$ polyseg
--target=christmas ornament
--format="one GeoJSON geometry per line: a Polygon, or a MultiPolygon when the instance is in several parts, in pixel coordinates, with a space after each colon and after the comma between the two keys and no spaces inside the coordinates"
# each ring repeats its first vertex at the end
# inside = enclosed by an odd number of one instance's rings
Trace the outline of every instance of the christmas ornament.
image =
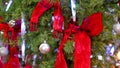
{"type": "Polygon", "coordinates": [[[63,51],[64,45],[72,34],[73,37],[73,33],[75,37],[73,38],[75,43],[74,48],[74,54],[73,52],[74,56],[74,68],[88,68],[92,67],[90,65],[90,58],[91,52],[90,47],[91,49],[90,44],[91,46],[91,41],[89,36],[96,36],[100,34],[101,33],[103,29],[102,18],[102,13],[100,12],[96,12],[98,13],[95,13],[88,17],[84,19],[81,26],[77,26],[73,20],[71,20],[69,24],[67,29],[64,31],[64,35],[60,43],[60,45],[58,49],[58,52],[55,64],[55,67],[53,68],[68,68],[67,65],[67,64],[64,58],[64,54],[63,51]]]}
{"type": "Polygon", "coordinates": [[[26,47],[25,46],[25,40],[23,38],[22,43],[21,49],[22,53],[22,61],[25,61],[25,51],[26,47]]]}
{"type": "Polygon", "coordinates": [[[118,60],[120,60],[120,50],[117,55],[118,60]]]}
{"type": "Polygon", "coordinates": [[[98,60],[103,60],[103,59],[102,55],[98,55],[97,58],[98,56],[98,60]]]}
{"type": "Polygon", "coordinates": [[[118,34],[120,34],[120,26],[119,22],[113,25],[113,30],[118,34]]]}
{"type": "Polygon", "coordinates": [[[9,24],[10,28],[11,27],[15,26],[15,21],[14,20],[10,20],[8,24],[9,24]]]}
{"type": "Polygon", "coordinates": [[[91,55],[90,58],[93,58],[93,55],[91,55]]]}
{"type": "Polygon", "coordinates": [[[72,16],[74,23],[76,20],[76,0],[71,0],[71,6],[72,16]]]}
{"type": "Polygon", "coordinates": [[[21,22],[22,20],[21,25],[21,36],[23,39],[26,32],[25,19],[25,17],[23,13],[22,14],[21,22]]]}
{"type": "Polygon", "coordinates": [[[0,56],[4,56],[8,55],[8,51],[9,53],[8,49],[2,46],[1,48],[0,46],[0,56]]]}
{"type": "Polygon", "coordinates": [[[120,60],[120,50],[117,50],[116,54],[115,55],[115,59],[120,60]]]}
{"type": "Polygon", "coordinates": [[[36,53],[33,57],[33,64],[31,65],[35,66],[36,64],[37,55],[36,53]]]}
{"type": "Polygon", "coordinates": [[[109,43],[106,48],[106,54],[110,56],[114,56],[115,48],[113,45],[114,44],[109,43]]]}
{"type": "Polygon", "coordinates": [[[110,14],[114,14],[115,9],[111,7],[106,8],[109,10],[110,14]]]}
{"type": "Polygon", "coordinates": [[[9,0],[9,2],[7,4],[6,10],[7,12],[10,7],[13,1],[12,0],[9,0]]]}
{"type": "Polygon", "coordinates": [[[116,36],[116,33],[113,29],[112,32],[113,36],[116,36]]]}
{"type": "Polygon", "coordinates": [[[45,40],[44,43],[42,43],[39,47],[40,52],[43,54],[48,54],[46,53],[50,52],[50,48],[49,44],[45,43],[47,42],[45,40]]]}

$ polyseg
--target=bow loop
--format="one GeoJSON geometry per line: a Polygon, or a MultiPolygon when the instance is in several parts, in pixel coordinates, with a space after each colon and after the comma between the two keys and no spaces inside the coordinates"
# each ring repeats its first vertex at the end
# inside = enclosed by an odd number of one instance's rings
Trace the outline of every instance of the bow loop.
{"type": "Polygon", "coordinates": [[[100,12],[96,12],[98,13],[95,13],[88,17],[84,19],[81,26],[80,27],[81,31],[82,30],[88,31],[86,32],[91,36],[95,36],[101,33],[103,28],[102,19],[102,13],[100,12]]]}

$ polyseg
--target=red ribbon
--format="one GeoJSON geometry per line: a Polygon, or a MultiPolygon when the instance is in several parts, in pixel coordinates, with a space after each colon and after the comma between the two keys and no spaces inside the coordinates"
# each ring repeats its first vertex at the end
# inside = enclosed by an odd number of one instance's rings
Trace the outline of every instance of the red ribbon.
{"type": "Polygon", "coordinates": [[[43,0],[39,2],[38,2],[32,13],[32,15],[30,21],[30,31],[36,31],[37,29],[38,21],[39,17],[41,17],[43,13],[52,7],[52,3],[49,2],[49,0],[43,0]]]}
{"type": "Polygon", "coordinates": [[[63,24],[64,20],[64,17],[63,19],[61,7],[59,1],[60,0],[56,0],[56,2],[54,4],[54,17],[53,26],[54,32],[53,32],[55,36],[56,34],[56,32],[62,32],[62,28],[64,23],[63,24]]]}
{"type": "Polygon", "coordinates": [[[61,42],[60,41],[60,45],[58,49],[58,52],[55,65],[55,68],[68,68],[67,65],[66,60],[65,62],[63,51],[62,52],[64,45],[71,35],[72,34],[74,34],[74,40],[75,44],[74,49],[74,68],[90,68],[90,53],[91,55],[90,47],[91,41],[89,36],[96,36],[101,33],[103,28],[102,19],[102,13],[100,12],[96,12],[98,13],[95,13],[88,17],[84,19],[82,25],[80,27],[74,24],[76,23],[72,22],[68,24],[70,25],[68,27],[64,32],[64,36],[61,42]]]}
{"type": "MultiPolygon", "coordinates": [[[[19,24],[15,23],[17,24],[13,27],[11,27],[6,23],[0,23],[0,31],[3,31],[4,33],[4,39],[6,39],[8,41],[15,41],[16,44],[17,43],[18,33],[20,32],[21,26],[20,28],[21,24],[22,23],[19,24]]],[[[12,68],[17,67],[15,68],[20,68],[20,64],[18,56],[18,48],[17,44],[14,45],[16,46],[13,47],[9,46],[9,52],[10,56],[9,60],[5,65],[4,63],[2,68],[12,68]]]]}
{"type": "Polygon", "coordinates": [[[10,56],[9,60],[4,66],[4,68],[15,68],[13,67],[17,68],[20,68],[20,64],[18,56],[19,51],[18,53],[18,46],[14,46],[16,47],[9,47],[10,56]]]}
{"type": "Polygon", "coordinates": [[[44,11],[45,13],[48,9],[52,8],[53,5],[54,7],[54,15],[53,13],[54,17],[53,26],[54,32],[53,32],[55,36],[57,33],[58,32],[62,32],[63,23],[64,19],[62,15],[62,12],[61,7],[59,1],[60,0],[56,0],[55,3],[52,4],[49,0],[43,0],[39,2],[38,3],[34,9],[32,13],[32,15],[30,21],[30,31],[37,31],[38,29],[38,21],[39,17],[41,17],[43,13],[44,15],[44,11]]]}

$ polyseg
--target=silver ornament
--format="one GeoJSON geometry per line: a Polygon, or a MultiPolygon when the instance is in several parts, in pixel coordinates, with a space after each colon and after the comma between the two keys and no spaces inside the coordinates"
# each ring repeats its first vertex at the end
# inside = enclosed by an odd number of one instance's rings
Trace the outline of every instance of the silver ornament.
{"type": "Polygon", "coordinates": [[[46,53],[50,52],[50,48],[49,44],[45,43],[47,42],[45,40],[44,43],[42,43],[39,47],[40,52],[43,54],[48,54],[46,53]]]}
{"type": "Polygon", "coordinates": [[[0,47],[0,56],[4,56],[8,55],[8,49],[4,47],[0,47]]]}
{"type": "Polygon", "coordinates": [[[118,34],[120,34],[120,24],[118,23],[117,23],[113,25],[113,30],[118,34]]]}
{"type": "Polygon", "coordinates": [[[8,10],[12,4],[13,1],[11,0],[9,0],[8,4],[6,1],[6,6],[7,4],[6,8],[6,11],[8,11],[8,10]]]}

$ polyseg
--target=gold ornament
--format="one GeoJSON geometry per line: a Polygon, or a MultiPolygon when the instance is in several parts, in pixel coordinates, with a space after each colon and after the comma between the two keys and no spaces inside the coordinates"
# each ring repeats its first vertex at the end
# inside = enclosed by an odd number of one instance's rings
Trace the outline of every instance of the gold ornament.
{"type": "Polygon", "coordinates": [[[10,20],[8,24],[9,24],[10,27],[13,27],[15,25],[15,21],[14,20],[10,20]]]}

